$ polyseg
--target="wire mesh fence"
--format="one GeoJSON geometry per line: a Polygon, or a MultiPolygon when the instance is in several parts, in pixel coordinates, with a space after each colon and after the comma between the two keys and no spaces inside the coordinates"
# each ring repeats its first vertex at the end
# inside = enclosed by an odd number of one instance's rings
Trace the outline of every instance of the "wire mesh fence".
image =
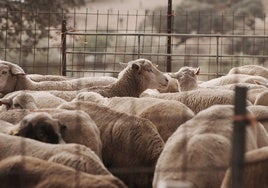
{"type": "MultiPolygon", "coordinates": [[[[266,16],[249,18],[234,15],[222,14],[198,13],[191,15],[186,13],[172,14],[172,33],[167,35],[167,11],[151,12],[116,12],[109,10],[105,12],[91,12],[87,10],[81,13],[74,9],[72,13],[58,12],[40,12],[36,11],[30,12],[24,11],[16,12],[1,10],[7,21],[2,23],[1,28],[2,35],[0,47],[0,59],[16,63],[22,67],[27,73],[33,73],[63,75],[74,77],[99,76],[116,76],[122,69],[118,62],[127,62],[139,58],[146,58],[157,64],[159,69],[164,72],[174,72],[183,66],[201,67],[200,80],[206,80],[224,75],[233,67],[249,64],[261,65],[267,67],[268,50],[267,45],[266,16]],[[24,16],[32,14],[36,20],[34,24],[27,28],[22,27],[18,30],[8,27],[8,18],[10,14],[17,14],[18,19],[22,21],[24,16]],[[37,27],[38,19],[45,18],[49,21],[41,38],[36,38],[41,31],[37,27]],[[49,23],[55,14],[60,15],[63,22],[56,28],[49,23]],[[31,33],[32,39],[28,40],[25,33],[31,33]],[[17,37],[16,43],[11,41],[12,37],[17,37]],[[169,47],[168,39],[172,39],[169,47]],[[167,48],[171,47],[170,54],[167,48]]],[[[104,156],[105,165],[112,173],[124,180],[130,188],[138,187],[137,182],[143,180],[147,183],[151,183],[155,171],[154,166],[131,166],[117,167],[116,164],[120,162],[127,164],[128,158],[119,158],[119,156],[137,156],[136,147],[148,149],[146,145],[138,145],[136,137],[130,134],[131,138],[127,143],[130,148],[125,151],[116,151],[117,156],[110,150],[110,156],[104,156]],[[121,160],[111,162],[105,159],[109,157],[117,157],[121,160]]],[[[186,179],[187,173],[201,172],[224,173],[231,164],[224,164],[213,166],[207,165],[192,167],[187,163],[188,151],[186,147],[188,140],[183,138],[182,142],[182,164],[180,168],[158,168],[157,173],[181,173],[182,179],[186,179]]],[[[100,110],[92,110],[93,120],[100,123],[106,114],[100,110]]],[[[26,142],[22,139],[20,154],[27,155],[26,142]]],[[[75,187],[79,187],[79,177],[81,176],[79,167],[75,175],[75,187]]],[[[79,157],[83,158],[83,148],[77,147],[73,150],[79,157]]],[[[138,126],[143,120],[132,118],[132,123],[138,126]]],[[[125,115],[120,114],[120,117],[112,117],[110,122],[117,118],[125,124],[125,119],[119,119],[125,115]]],[[[123,145],[125,140],[116,141],[115,148],[123,145]]],[[[33,111],[22,111],[23,116],[33,111]]],[[[146,160],[146,156],[134,160],[146,160]]],[[[105,149],[109,152],[109,145],[105,145],[105,149]]],[[[77,110],[83,109],[79,104],[77,110]]],[[[9,118],[14,119],[10,114],[9,118]]],[[[78,124],[82,123],[77,119],[78,124]]]]}
{"type": "Polygon", "coordinates": [[[62,32],[60,27],[61,23],[58,23],[58,27],[50,26],[50,20],[59,15],[66,20],[66,52],[66,62],[68,75],[81,77],[88,75],[115,75],[122,69],[117,62],[126,62],[140,57],[149,59],[159,65],[160,70],[167,72],[176,71],[183,66],[201,66],[201,73],[205,76],[199,78],[206,80],[220,75],[224,75],[231,67],[248,64],[258,64],[263,66],[267,66],[267,20],[266,16],[249,18],[241,16],[220,13],[214,14],[200,12],[191,15],[191,17],[185,12],[172,14],[172,33],[169,35],[165,34],[168,30],[166,22],[168,16],[166,11],[147,12],[131,11],[123,12],[108,10],[105,12],[98,11],[94,12],[87,11],[81,12],[74,10],[70,13],[58,12],[40,12],[36,11],[30,12],[25,11],[15,12],[5,10],[1,10],[6,19],[9,14],[17,14],[19,19],[23,20],[23,17],[33,14],[37,24],[38,19],[46,17],[48,21],[45,32],[38,39],[40,31],[35,23],[30,27],[17,30],[8,27],[8,21],[2,23],[1,54],[1,59],[7,60],[19,64],[29,73],[62,74],[62,45],[61,36],[62,32]],[[169,36],[171,39],[171,54],[167,52],[169,36]],[[26,32],[31,34],[30,39],[26,37],[26,32]],[[17,42],[13,41],[14,36],[16,36],[17,42]]]}

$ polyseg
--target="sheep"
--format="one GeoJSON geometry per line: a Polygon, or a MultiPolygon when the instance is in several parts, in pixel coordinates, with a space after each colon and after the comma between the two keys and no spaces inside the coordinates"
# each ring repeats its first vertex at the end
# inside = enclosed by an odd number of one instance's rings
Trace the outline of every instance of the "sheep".
{"type": "Polygon", "coordinates": [[[191,90],[196,89],[198,88],[197,75],[199,74],[200,70],[199,66],[198,68],[189,67],[185,66],[185,67],[180,68],[178,72],[174,73],[170,73],[171,78],[178,80],[178,90],[179,92],[183,91],[187,91],[191,90]]]}
{"type": "Polygon", "coordinates": [[[267,106],[268,109],[268,89],[266,89],[266,91],[261,92],[256,98],[255,103],[254,101],[254,105],[262,105],[267,106]]]}
{"type": "Polygon", "coordinates": [[[126,188],[122,181],[115,177],[111,175],[94,175],[76,171],[73,169],[63,165],[47,161],[33,157],[18,155],[20,156],[9,157],[1,161],[0,162],[0,180],[2,188],[14,188],[18,187],[37,188],[46,188],[50,187],[57,188],[75,188],[73,187],[86,188],[90,187],[93,188],[126,188]]]}
{"type": "Polygon", "coordinates": [[[21,67],[15,64],[5,61],[1,61],[0,59],[0,71],[1,77],[0,92],[3,96],[4,95],[11,92],[21,90],[65,90],[63,91],[75,90],[84,89],[82,88],[100,85],[107,85],[113,83],[117,80],[116,78],[105,76],[107,77],[89,77],[73,79],[61,81],[46,81],[36,82],[30,79],[21,67]]]}
{"type": "Polygon", "coordinates": [[[26,115],[19,123],[15,125],[11,123],[1,120],[0,121],[0,132],[7,134],[12,135],[20,136],[29,138],[44,142],[53,144],[60,143],[65,143],[63,139],[62,138],[61,133],[66,127],[66,126],[62,124],[58,121],[59,120],[54,118],[50,115],[44,112],[36,112],[38,113],[30,114],[26,115]]]}
{"type": "Polygon", "coordinates": [[[161,89],[154,89],[160,93],[173,92],[178,92],[178,83],[177,79],[172,78],[168,73],[163,74],[166,76],[168,80],[168,84],[165,88],[161,89]]]}
{"type": "Polygon", "coordinates": [[[268,110],[267,106],[257,105],[250,105],[252,106],[248,106],[247,108],[251,113],[252,111],[252,113],[256,119],[258,121],[263,125],[267,132],[268,132],[268,110]]]}
{"type": "Polygon", "coordinates": [[[154,66],[150,60],[144,59],[136,59],[136,60],[128,62],[125,69],[124,69],[119,73],[117,81],[107,86],[98,86],[84,89],[80,90],[81,92],[88,91],[93,91],[98,93],[106,97],[112,97],[116,96],[120,97],[125,96],[135,97],[139,97],[140,94],[147,89],[159,89],[167,87],[168,83],[167,77],[154,66]]]}
{"type": "MultiPolygon", "coordinates": [[[[268,175],[267,171],[268,165],[268,147],[263,147],[261,148],[246,152],[245,157],[245,159],[243,167],[243,180],[244,184],[243,184],[245,188],[262,187],[268,187],[268,175]]],[[[222,182],[221,187],[222,188],[227,188],[232,187],[231,168],[229,168],[226,173],[222,182]]]]}
{"type": "MultiPolygon", "coordinates": [[[[198,113],[195,117],[181,125],[171,136],[166,143],[163,150],[158,159],[155,171],[153,183],[153,187],[156,188],[159,181],[174,180],[183,180],[191,182],[194,187],[218,188],[220,186],[226,170],[230,164],[232,143],[234,109],[233,105],[215,105],[198,113]]],[[[268,146],[268,134],[262,125],[258,124],[257,126],[247,126],[246,131],[246,151],[248,151],[262,147],[268,146]]]]}
{"type": "Polygon", "coordinates": [[[266,84],[268,80],[266,78],[259,76],[248,75],[242,74],[229,74],[231,75],[226,75],[221,77],[215,78],[204,82],[198,85],[201,87],[207,87],[220,86],[228,84],[239,83],[248,83],[255,84],[256,81],[262,82],[266,82],[266,84]]]}
{"type": "Polygon", "coordinates": [[[59,120],[66,128],[61,132],[63,140],[67,143],[75,143],[84,145],[90,148],[101,158],[102,158],[102,144],[100,136],[100,132],[99,129],[96,124],[88,114],[83,111],[77,110],[73,111],[71,110],[67,110],[69,111],[64,111],[56,113],[51,114],[53,118],[55,118],[59,120]]]}
{"type": "Polygon", "coordinates": [[[132,187],[147,188],[152,186],[153,170],[157,160],[164,146],[164,142],[152,122],[146,119],[118,112],[102,105],[89,102],[76,101],[60,105],[58,108],[71,110],[76,109],[84,110],[85,112],[89,114],[99,128],[102,142],[102,158],[105,165],[108,168],[128,186],[132,187]],[[131,174],[129,170],[137,167],[150,168],[152,171],[149,171],[148,174],[138,173],[131,174]],[[128,171],[122,173],[115,171],[118,168],[128,171]]]}
{"type": "Polygon", "coordinates": [[[198,84],[196,76],[199,74],[200,68],[198,67],[199,68],[188,67],[187,66],[180,68],[178,72],[173,73],[166,73],[164,74],[168,79],[169,80],[168,85],[166,88],[162,89],[158,89],[156,90],[160,92],[158,93],[164,93],[173,92],[186,91],[198,88],[198,84]]]}
{"type": "Polygon", "coordinates": [[[43,91],[36,91],[24,90],[22,91],[18,91],[12,92],[6,95],[2,98],[0,99],[0,103],[2,103],[2,110],[6,110],[19,108],[23,109],[24,108],[30,109],[47,108],[54,108],[67,101],[65,101],[65,100],[50,93],[51,92],[43,91]]]}
{"type": "Polygon", "coordinates": [[[63,139],[62,140],[61,132],[66,129],[65,125],[61,124],[59,120],[44,112],[39,112],[35,113],[32,113],[25,116],[18,124],[14,126],[10,126],[9,134],[19,136],[25,137],[37,140],[43,142],[54,144],[61,143],[65,143],[63,139]]]}
{"type": "MultiPolygon", "coordinates": [[[[207,87],[210,89],[214,89],[235,90],[236,87],[246,87],[248,90],[247,95],[247,99],[253,104],[254,104],[256,99],[259,94],[268,89],[264,86],[255,84],[247,83],[232,83],[234,84],[230,84],[219,86],[207,87]]],[[[199,87],[202,88],[207,88],[205,87],[199,87]]]]}
{"type": "Polygon", "coordinates": [[[165,142],[171,134],[176,130],[179,125],[192,118],[195,114],[189,108],[180,102],[176,101],[159,99],[155,98],[145,98],[123,97],[118,97],[106,98],[97,93],[93,92],[83,92],[78,94],[76,100],[95,102],[98,104],[102,104],[112,109],[123,113],[127,113],[131,115],[136,115],[150,120],[156,127],[160,135],[165,142]]]}
{"type": "Polygon", "coordinates": [[[40,142],[32,139],[15,136],[9,135],[0,132],[0,140],[5,141],[0,143],[0,161],[9,157],[17,155],[29,156],[34,157],[48,161],[58,163],[67,166],[71,167],[79,171],[85,172],[90,174],[94,174],[111,175],[111,173],[106,169],[101,160],[91,149],[85,146],[77,144],[52,144],[40,142]]]}
{"type": "Polygon", "coordinates": [[[12,109],[38,109],[37,104],[35,100],[32,95],[31,95],[27,93],[19,93],[19,94],[12,97],[4,97],[0,99],[1,108],[0,109],[2,111],[4,111],[12,109]]]}
{"type": "Polygon", "coordinates": [[[32,80],[36,82],[45,81],[62,81],[72,79],[72,78],[64,76],[58,75],[49,75],[33,74],[28,74],[27,76],[32,80]]]}
{"type": "Polygon", "coordinates": [[[235,74],[241,74],[252,75],[261,76],[267,79],[268,79],[268,69],[262,66],[258,65],[245,65],[243,66],[237,67],[233,67],[233,68],[229,70],[228,75],[235,74]]]}
{"type": "Polygon", "coordinates": [[[41,110],[32,111],[16,110],[10,110],[10,112],[14,112],[14,114],[10,113],[6,116],[10,116],[12,121],[8,120],[10,119],[1,118],[7,121],[6,123],[0,126],[0,132],[4,132],[13,135],[25,137],[30,138],[44,142],[51,143],[75,143],[79,144],[84,145],[90,148],[101,158],[102,144],[100,138],[100,132],[95,122],[91,119],[89,115],[82,111],[76,110],[77,111],[63,110],[58,109],[56,110],[47,110],[44,112],[41,110]],[[7,122],[12,125],[6,125],[7,122]]]}
{"type": "MultiPolygon", "coordinates": [[[[211,89],[199,88],[199,89],[188,91],[181,92],[177,93],[163,93],[159,94],[151,95],[149,97],[153,97],[162,99],[171,100],[175,100],[181,102],[191,109],[194,113],[196,113],[209,107],[216,104],[233,104],[234,95],[234,91],[229,90],[217,89],[211,89]]],[[[248,104],[252,104],[249,101],[248,104]]],[[[144,97],[148,97],[148,96],[144,96],[144,97]]]]}

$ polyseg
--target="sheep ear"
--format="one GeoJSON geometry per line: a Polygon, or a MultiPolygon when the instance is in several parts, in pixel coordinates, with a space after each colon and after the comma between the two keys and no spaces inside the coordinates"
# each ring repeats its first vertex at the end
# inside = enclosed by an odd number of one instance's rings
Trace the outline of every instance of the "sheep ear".
{"type": "Polygon", "coordinates": [[[194,73],[195,75],[199,75],[200,71],[200,67],[196,68],[196,69],[194,73]]]}
{"type": "Polygon", "coordinates": [[[127,67],[128,65],[128,63],[119,62],[119,64],[123,69],[127,67]]]}
{"type": "Polygon", "coordinates": [[[5,98],[1,98],[0,101],[0,105],[7,105],[5,106],[10,107],[12,105],[12,101],[9,97],[9,99],[5,98]]]}
{"type": "Polygon", "coordinates": [[[168,75],[172,78],[176,79],[177,77],[177,75],[173,73],[168,73],[168,75]]]}
{"type": "Polygon", "coordinates": [[[137,63],[133,63],[132,65],[132,69],[138,72],[140,72],[141,68],[141,66],[137,63]]]}
{"type": "Polygon", "coordinates": [[[262,85],[259,81],[255,80],[254,79],[254,83],[258,85],[262,85]]]}
{"type": "Polygon", "coordinates": [[[17,136],[18,132],[16,129],[15,130],[11,130],[9,134],[9,135],[16,136],[17,136]]]}
{"type": "Polygon", "coordinates": [[[16,75],[25,75],[25,73],[23,69],[19,66],[15,64],[9,62],[3,61],[0,62],[1,63],[2,63],[8,66],[9,66],[10,70],[11,70],[11,74],[16,75]]]}
{"type": "Polygon", "coordinates": [[[60,131],[61,135],[62,134],[66,131],[67,127],[65,124],[61,123],[59,123],[60,131]]]}

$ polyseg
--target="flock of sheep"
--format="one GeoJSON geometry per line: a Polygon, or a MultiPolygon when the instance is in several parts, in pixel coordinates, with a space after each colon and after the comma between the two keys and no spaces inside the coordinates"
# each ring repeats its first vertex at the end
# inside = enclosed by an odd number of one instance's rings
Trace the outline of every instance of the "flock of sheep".
{"type": "Polygon", "coordinates": [[[172,181],[181,181],[190,183],[192,188],[231,188],[231,160],[234,107],[234,94],[236,86],[247,87],[247,109],[254,124],[246,127],[246,148],[244,174],[246,187],[268,187],[268,69],[257,65],[247,65],[231,69],[227,75],[207,81],[198,81],[199,68],[183,67],[177,72],[167,74],[160,71],[149,59],[138,59],[125,63],[124,69],[119,73],[118,78],[108,77],[96,77],[70,78],[62,76],[26,74],[22,68],[15,64],[5,61],[0,61],[0,177],[1,187],[6,188],[16,187],[35,188],[89,187],[96,188],[160,188],[160,183],[172,181]]]}

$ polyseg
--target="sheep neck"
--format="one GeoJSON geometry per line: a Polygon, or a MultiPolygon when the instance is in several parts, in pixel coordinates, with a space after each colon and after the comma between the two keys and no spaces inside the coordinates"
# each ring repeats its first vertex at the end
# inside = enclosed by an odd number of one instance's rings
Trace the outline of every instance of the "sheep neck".
{"type": "Polygon", "coordinates": [[[64,88],[64,90],[74,90],[76,89],[72,87],[72,85],[67,82],[61,81],[47,81],[37,82],[33,81],[26,75],[18,75],[18,80],[15,87],[16,92],[18,90],[58,90],[64,88]]]}
{"type": "Polygon", "coordinates": [[[135,72],[131,70],[128,70],[117,82],[111,85],[112,90],[116,92],[117,92],[117,96],[123,96],[138,97],[145,89],[142,87],[141,80],[138,76],[141,76],[136,74],[135,73],[135,72]]]}

